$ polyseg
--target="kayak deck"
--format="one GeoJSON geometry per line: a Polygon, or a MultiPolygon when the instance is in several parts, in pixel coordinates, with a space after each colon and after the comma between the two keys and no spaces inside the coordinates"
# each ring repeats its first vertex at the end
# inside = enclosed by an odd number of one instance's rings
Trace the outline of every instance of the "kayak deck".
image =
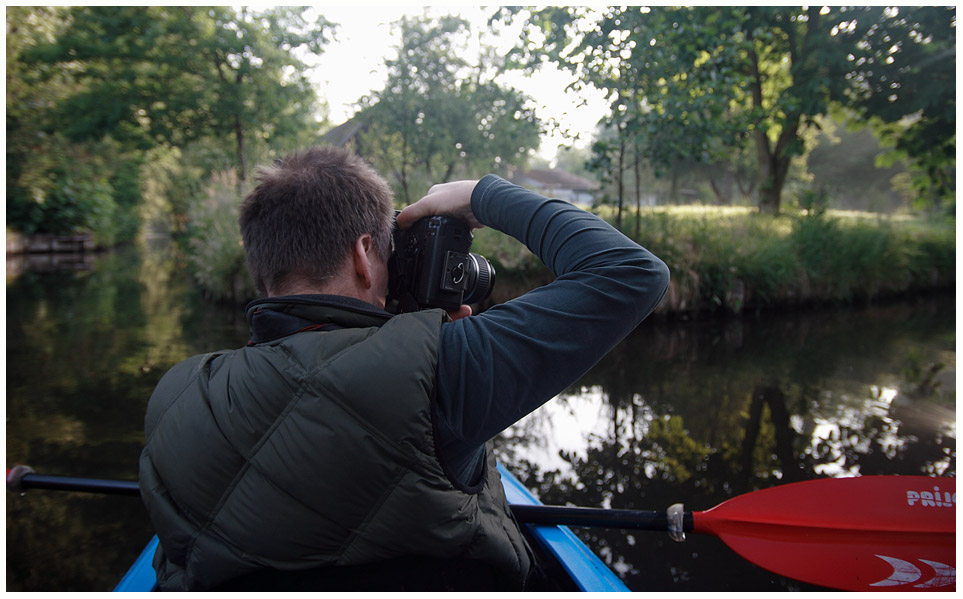
{"type": "Polygon", "coordinates": [[[152,565],[154,554],[159,543],[159,538],[155,534],[113,591],[115,592],[147,592],[156,590],[156,575],[152,565]]]}
{"type": "MultiPolygon", "coordinates": [[[[628,588],[608,566],[594,553],[566,526],[521,525],[528,528],[531,535],[551,557],[556,560],[580,591],[591,592],[630,592],[628,588]]],[[[505,468],[499,463],[498,468],[501,475],[507,499],[510,504],[541,505],[540,501],[505,468]]]]}
{"type": "MultiPolygon", "coordinates": [[[[539,547],[533,548],[550,556],[561,568],[578,590],[590,592],[629,592],[628,588],[580,539],[565,526],[522,525],[539,547]]],[[[156,578],[152,563],[159,540],[155,535],[147,545],[115,588],[114,592],[143,592],[156,590],[156,578]]],[[[506,469],[499,463],[498,468],[502,478],[507,499],[510,504],[539,505],[539,501],[506,469]]]]}

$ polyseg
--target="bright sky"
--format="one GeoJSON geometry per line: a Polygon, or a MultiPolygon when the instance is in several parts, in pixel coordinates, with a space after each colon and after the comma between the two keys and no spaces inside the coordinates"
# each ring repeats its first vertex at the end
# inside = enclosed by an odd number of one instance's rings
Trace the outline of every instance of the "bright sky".
{"type": "MultiPolygon", "coordinates": [[[[472,24],[472,32],[486,31],[486,11],[479,7],[470,5],[425,6],[372,4],[323,4],[315,7],[327,20],[340,24],[336,42],[327,46],[312,77],[318,82],[320,95],[328,101],[331,121],[338,125],[354,113],[356,103],[361,96],[383,87],[386,75],[383,59],[392,54],[399,41],[389,25],[405,15],[420,16],[427,10],[430,17],[447,13],[457,13],[472,24]]],[[[597,123],[607,111],[607,104],[600,92],[578,94],[564,89],[571,81],[570,75],[552,69],[531,75],[514,72],[506,74],[500,83],[512,86],[530,96],[536,102],[536,114],[545,124],[554,118],[563,128],[582,135],[578,141],[554,132],[543,138],[539,154],[552,159],[559,144],[584,146],[588,143],[597,123]]],[[[503,36],[501,41],[490,39],[485,42],[498,47],[509,47],[517,41],[519,33],[518,29],[503,36]]]]}

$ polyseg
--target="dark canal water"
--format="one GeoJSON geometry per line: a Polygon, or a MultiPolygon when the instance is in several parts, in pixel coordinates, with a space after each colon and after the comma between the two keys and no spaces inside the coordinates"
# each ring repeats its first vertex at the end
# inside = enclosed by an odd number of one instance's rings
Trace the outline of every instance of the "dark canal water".
{"type": "MultiPolygon", "coordinates": [[[[697,511],[751,490],[809,478],[881,474],[956,475],[955,296],[947,295],[867,307],[759,315],[736,319],[703,321],[649,320],[573,387],[498,438],[499,458],[547,503],[661,510],[678,501],[697,511]]],[[[29,464],[41,473],[124,479],[136,479],[144,412],[150,391],[167,368],[191,354],[241,346],[248,338],[242,310],[211,305],[190,288],[183,265],[160,247],[98,256],[89,270],[17,273],[8,261],[7,297],[6,465],[29,464]]],[[[136,498],[32,490],[23,496],[6,493],[7,591],[110,590],[152,534],[144,509],[136,498]]],[[[814,588],[769,574],[743,560],[714,538],[691,535],[685,543],[675,543],[663,534],[577,528],[576,532],[608,561],[633,590],[715,591],[810,590],[814,588]]]]}

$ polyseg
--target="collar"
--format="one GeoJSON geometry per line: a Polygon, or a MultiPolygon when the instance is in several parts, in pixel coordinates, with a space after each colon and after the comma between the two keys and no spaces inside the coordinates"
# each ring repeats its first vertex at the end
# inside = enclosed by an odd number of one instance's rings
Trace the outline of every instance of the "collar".
{"type": "Polygon", "coordinates": [[[340,328],[363,328],[380,326],[393,316],[386,311],[366,302],[351,297],[330,295],[308,294],[263,298],[249,303],[245,309],[251,328],[251,339],[247,345],[253,345],[278,339],[298,332],[310,330],[330,330],[340,328]]]}

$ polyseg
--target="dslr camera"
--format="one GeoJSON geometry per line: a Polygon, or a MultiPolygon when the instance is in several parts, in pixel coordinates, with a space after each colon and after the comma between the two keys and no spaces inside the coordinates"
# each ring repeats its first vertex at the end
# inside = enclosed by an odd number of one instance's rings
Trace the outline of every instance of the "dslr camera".
{"type": "Polygon", "coordinates": [[[473,239],[471,228],[465,223],[457,219],[443,216],[432,216],[420,219],[407,230],[400,230],[396,222],[393,235],[394,247],[388,262],[389,281],[387,302],[390,309],[398,313],[416,311],[429,308],[440,308],[451,311],[456,310],[463,304],[474,304],[486,300],[494,285],[495,269],[485,257],[468,251],[473,239]]]}

